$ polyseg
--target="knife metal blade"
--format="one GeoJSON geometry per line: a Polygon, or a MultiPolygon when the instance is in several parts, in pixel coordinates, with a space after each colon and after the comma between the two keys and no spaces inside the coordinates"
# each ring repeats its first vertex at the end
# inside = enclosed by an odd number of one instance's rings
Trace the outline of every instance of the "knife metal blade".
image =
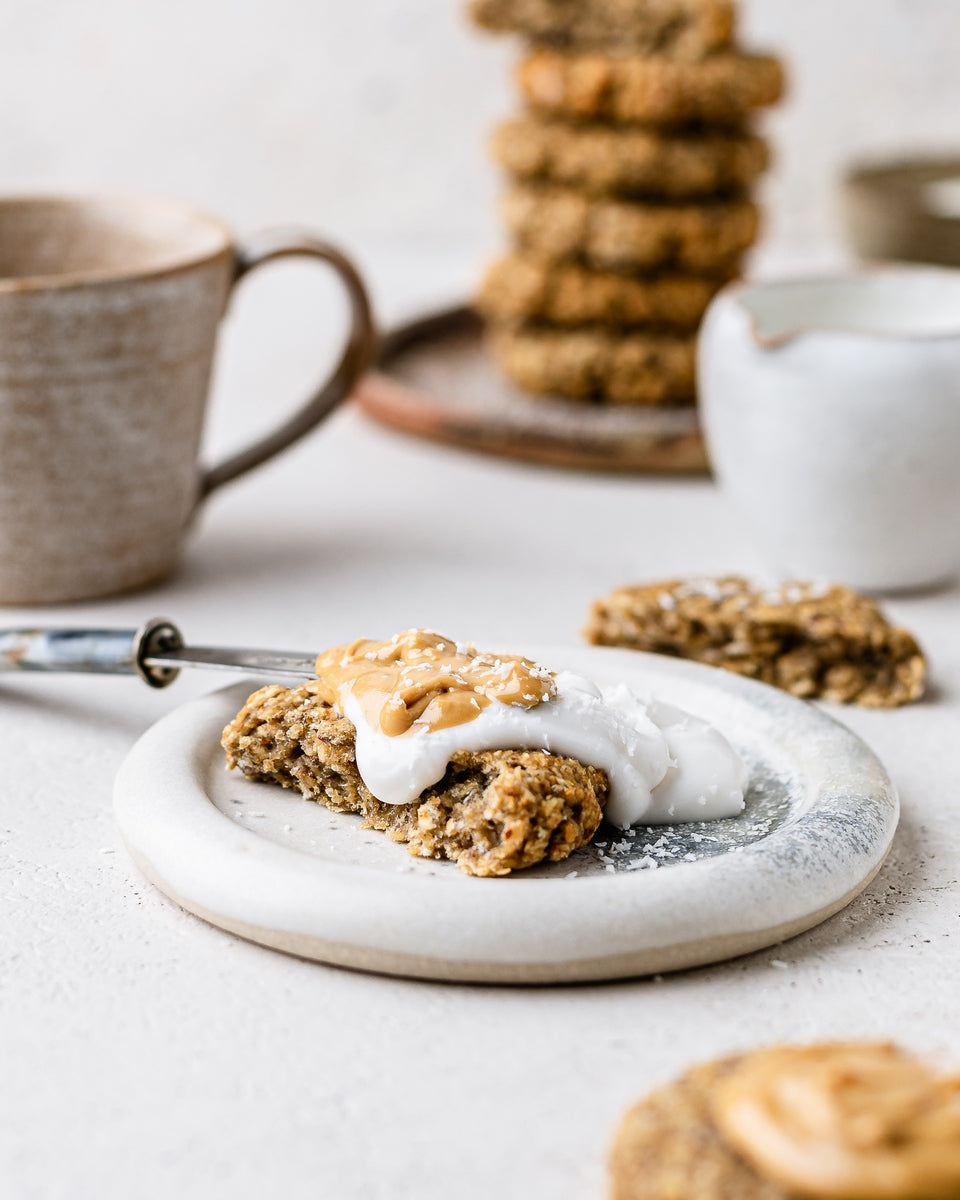
{"type": "Polygon", "coordinates": [[[136,630],[41,628],[0,631],[0,672],[57,672],[138,675],[153,687],[164,687],[173,682],[184,668],[212,669],[258,675],[286,680],[301,680],[315,676],[315,654],[229,647],[187,646],[177,626],[165,618],[154,618],[136,630]]]}

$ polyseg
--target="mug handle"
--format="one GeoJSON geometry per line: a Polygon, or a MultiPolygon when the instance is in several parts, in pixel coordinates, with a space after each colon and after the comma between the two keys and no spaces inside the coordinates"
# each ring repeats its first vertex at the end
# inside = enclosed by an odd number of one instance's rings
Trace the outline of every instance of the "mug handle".
{"type": "Polygon", "coordinates": [[[300,410],[278,429],[202,474],[197,503],[201,502],[216,489],[270,459],[311,430],[345,399],[372,360],[377,340],[370,302],[360,275],[351,262],[336,248],[306,233],[270,231],[241,242],[237,248],[235,268],[231,289],[250,272],[268,262],[285,257],[311,257],[329,264],[340,277],[348,294],[351,312],[351,329],[339,361],[331,374],[300,410]]]}

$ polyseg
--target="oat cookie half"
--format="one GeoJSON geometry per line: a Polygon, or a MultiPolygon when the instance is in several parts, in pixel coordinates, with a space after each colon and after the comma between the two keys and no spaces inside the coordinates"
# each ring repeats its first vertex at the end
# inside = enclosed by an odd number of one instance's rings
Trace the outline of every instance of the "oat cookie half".
{"type": "Polygon", "coordinates": [[[559,326],[573,326],[599,323],[621,329],[639,325],[651,330],[696,331],[711,300],[724,285],[725,279],[676,274],[645,277],[592,270],[575,265],[549,262],[515,253],[496,261],[487,272],[476,299],[477,308],[493,322],[540,321],[559,326]]]}
{"type": "Polygon", "coordinates": [[[925,688],[926,662],[912,634],[889,623],[876,603],[842,586],[789,583],[772,589],[756,585],[738,576],[717,579],[677,580],[620,588],[594,603],[585,633],[590,642],[689,658],[771,684],[800,697],[875,707],[894,707],[921,698],[925,688]]]}
{"type": "Polygon", "coordinates": [[[762,138],[740,131],[692,134],[589,123],[573,123],[530,115],[503,123],[494,133],[492,147],[493,157],[517,179],[546,182],[577,188],[591,193],[676,200],[742,194],[768,168],[770,156],[767,144],[762,138]]]}
{"type": "Polygon", "coordinates": [[[738,124],[756,110],[777,102],[784,92],[784,76],[780,61],[771,56],[721,53],[697,63],[676,62],[668,58],[573,52],[540,48],[521,61],[516,75],[521,91],[535,111],[568,118],[673,126],[699,122],[718,124],[738,124]]]}
{"type": "Polygon", "coordinates": [[[558,330],[544,325],[494,326],[487,332],[491,353],[508,377],[521,388],[536,394],[551,394],[571,399],[623,405],[653,406],[690,404],[694,403],[696,337],[647,333],[615,333],[591,329],[558,330]]]}
{"type": "Polygon", "coordinates": [[[499,876],[539,863],[560,861],[590,841],[600,822],[608,791],[606,773],[576,761],[539,751],[460,752],[454,756],[443,779],[410,804],[388,805],[375,799],[361,780],[355,761],[355,727],[316,695],[317,682],[292,689],[271,685],[254,692],[221,737],[228,763],[252,779],[280,784],[337,811],[360,814],[364,827],[382,830],[416,856],[454,860],[468,875],[499,876]]]}
{"type": "Polygon", "coordinates": [[[470,13],[478,26],[496,32],[521,33],[532,38],[598,46],[612,45],[689,60],[699,59],[728,45],[735,31],[736,8],[731,0],[554,0],[472,0],[470,13]]]}
{"type": "Polygon", "coordinates": [[[528,185],[512,188],[503,199],[503,217],[519,249],[550,261],[574,260],[601,269],[654,271],[670,269],[727,278],[735,273],[742,255],[754,244],[759,232],[759,213],[755,205],[747,200],[694,204],[651,204],[590,197],[574,190],[547,186],[528,185]]]}

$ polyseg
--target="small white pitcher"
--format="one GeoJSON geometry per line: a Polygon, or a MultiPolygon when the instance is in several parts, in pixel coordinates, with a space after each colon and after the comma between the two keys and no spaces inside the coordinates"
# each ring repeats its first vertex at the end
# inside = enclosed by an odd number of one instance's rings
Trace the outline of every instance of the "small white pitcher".
{"type": "Polygon", "coordinates": [[[944,583],[960,571],[960,271],[908,266],[869,270],[834,279],[731,285],[714,300],[701,331],[699,362],[701,408],[708,448],[718,482],[740,511],[770,562],[792,576],[833,580],[874,592],[918,588],[944,583]]]}

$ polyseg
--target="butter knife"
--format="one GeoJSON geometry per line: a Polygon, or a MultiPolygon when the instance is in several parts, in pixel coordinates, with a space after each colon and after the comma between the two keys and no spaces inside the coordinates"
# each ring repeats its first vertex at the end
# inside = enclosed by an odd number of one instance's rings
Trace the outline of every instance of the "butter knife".
{"type": "Polygon", "coordinates": [[[315,654],[223,647],[187,646],[176,625],[164,618],[154,618],[136,630],[45,628],[0,631],[0,672],[57,672],[126,675],[135,675],[156,689],[173,683],[183,668],[202,668],[272,677],[282,680],[301,680],[315,676],[315,654]]]}

